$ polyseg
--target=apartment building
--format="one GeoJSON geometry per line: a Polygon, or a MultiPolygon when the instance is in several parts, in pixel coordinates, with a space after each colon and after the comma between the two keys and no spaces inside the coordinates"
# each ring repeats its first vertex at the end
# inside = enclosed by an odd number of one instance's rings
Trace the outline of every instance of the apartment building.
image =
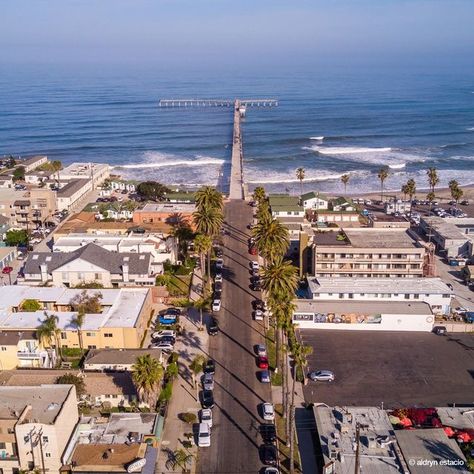
{"type": "Polygon", "coordinates": [[[28,255],[23,268],[23,277],[18,278],[18,285],[42,285],[49,284],[59,287],[63,286],[73,287],[86,283],[96,282],[107,288],[129,286],[153,286],[155,282],[150,253],[143,253],[125,252],[121,253],[108,251],[92,242],[71,252],[33,252],[28,255]]]}
{"type": "MultiPolygon", "coordinates": [[[[72,179],[66,183],[61,183],[61,186],[57,192],[57,204],[58,210],[70,210],[88,193],[93,189],[92,179],[72,179]]],[[[65,177],[61,176],[61,180],[65,177]]]]}
{"type": "MultiPolygon", "coordinates": [[[[14,285],[0,287],[0,331],[15,331],[19,332],[34,331],[40,326],[47,316],[54,314],[57,318],[57,326],[60,330],[59,344],[63,347],[80,348],[80,336],[84,348],[92,349],[101,348],[139,348],[152,311],[152,293],[150,289],[140,288],[103,289],[99,290],[84,290],[48,287],[31,287],[14,285]],[[100,313],[86,313],[84,323],[80,331],[73,322],[78,313],[74,309],[73,299],[84,293],[89,296],[99,295],[100,313]],[[41,308],[37,311],[26,312],[22,308],[22,303],[26,300],[36,300],[41,308]]],[[[51,341],[53,347],[56,341],[51,341]]]]}
{"type": "Polygon", "coordinates": [[[276,195],[270,195],[268,199],[271,211],[273,217],[295,217],[304,218],[305,214],[305,210],[301,204],[300,206],[300,201],[299,197],[286,195],[274,194],[276,195]]]}
{"type": "Polygon", "coordinates": [[[189,225],[193,226],[192,214],[197,210],[195,204],[189,203],[177,203],[163,202],[161,203],[148,203],[141,209],[135,211],[133,215],[133,223],[141,225],[146,224],[164,223],[170,225],[178,223],[181,221],[187,221],[189,225]]]}
{"type": "Polygon", "coordinates": [[[55,385],[23,386],[0,386],[0,472],[7,474],[19,474],[20,470],[28,471],[37,469],[41,472],[58,473],[62,465],[61,458],[69,440],[79,419],[77,407],[76,392],[74,385],[55,385]]]}
{"type": "Polygon", "coordinates": [[[0,370],[8,370],[18,368],[50,368],[55,365],[56,359],[54,351],[45,349],[42,344],[38,339],[36,335],[36,331],[29,330],[25,331],[20,331],[10,330],[8,331],[0,330],[0,370]]]}
{"type": "Polygon", "coordinates": [[[300,200],[301,198],[301,204],[305,210],[319,210],[328,209],[329,202],[329,198],[325,195],[321,193],[312,191],[301,195],[300,200]]]}
{"type": "Polygon", "coordinates": [[[61,169],[60,175],[61,179],[68,180],[84,179],[91,181],[92,189],[94,189],[110,177],[110,165],[102,163],[90,163],[74,162],[62,170],[61,169]]]}
{"type": "Polygon", "coordinates": [[[303,236],[301,261],[303,268],[303,273],[318,277],[350,277],[385,278],[412,278],[424,276],[425,249],[417,244],[410,236],[406,229],[346,228],[338,232],[311,230],[312,235],[303,236]]]}

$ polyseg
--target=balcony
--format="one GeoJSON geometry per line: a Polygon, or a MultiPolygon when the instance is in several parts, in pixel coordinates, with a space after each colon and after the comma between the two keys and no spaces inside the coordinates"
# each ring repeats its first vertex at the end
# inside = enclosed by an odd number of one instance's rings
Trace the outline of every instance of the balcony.
{"type": "Polygon", "coordinates": [[[45,355],[44,354],[43,352],[34,352],[22,351],[18,351],[17,354],[18,359],[22,359],[31,360],[41,359],[41,357],[45,355]]]}

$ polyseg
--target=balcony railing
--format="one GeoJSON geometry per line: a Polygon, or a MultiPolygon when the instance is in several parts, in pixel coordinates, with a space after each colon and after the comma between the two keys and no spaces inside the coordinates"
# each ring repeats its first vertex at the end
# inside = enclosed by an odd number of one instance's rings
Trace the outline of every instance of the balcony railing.
{"type": "Polygon", "coordinates": [[[22,351],[18,351],[17,353],[17,357],[20,359],[28,359],[30,360],[35,359],[39,359],[42,357],[42,353],[40,352],[32,352],[22,351]]]}

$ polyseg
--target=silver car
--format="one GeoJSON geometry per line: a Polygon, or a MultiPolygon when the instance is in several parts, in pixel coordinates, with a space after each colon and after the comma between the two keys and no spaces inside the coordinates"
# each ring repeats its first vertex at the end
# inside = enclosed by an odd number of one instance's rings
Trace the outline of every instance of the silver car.
{"type": "Polygon", "coordinates": [[[308,377],[313,381],[323,381],[332,382],[335,380],[335,376],[333,372],[328,370],[317,370],[319,371],[314,371],[309,373],[308,377]]]}
{"type": "Polygon", "coordinates": [[[214,382],[213,375],[209,373],[207,373],[203,375],[202,380],[202,385],[204,390],[213,390],[214,388],[214,382]]]}

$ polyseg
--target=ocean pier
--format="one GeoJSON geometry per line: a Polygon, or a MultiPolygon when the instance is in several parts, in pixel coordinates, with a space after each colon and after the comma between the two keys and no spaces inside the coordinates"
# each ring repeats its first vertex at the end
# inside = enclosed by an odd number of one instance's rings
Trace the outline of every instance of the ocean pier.
{"type": "Polygon", "coordinates": [[[166,108],[197,107],[229,107],[233,106],[233,135],[231,161],[231,167],[229,188],[229,198],[233,200],[245,200],[247,196],[247,187],[244,179],[243,166],[244,155],[243,154],[243,142],[241,121],[246,114],[247,107],[273,107],[278,106],[278,101],[274,99],[237,99],[233,100],[227,99],[161,99],[158,106],[166,108]]]}

